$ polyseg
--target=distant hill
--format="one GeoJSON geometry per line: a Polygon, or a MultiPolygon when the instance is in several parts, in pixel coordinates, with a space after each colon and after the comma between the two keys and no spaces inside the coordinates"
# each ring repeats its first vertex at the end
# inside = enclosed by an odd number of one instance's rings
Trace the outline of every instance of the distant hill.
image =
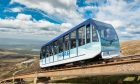
{"type": "Polygon", "coordinates": [[[36,40],[26,39],[16,39],[10,38],[12,39],[8,38],[0,38],[0,49],[11,49],[15,50],[13,49],[17,50],[18,49],[24,50],[28,49],[26,50],[31,49],[40,49],[41,46],[47,42],[47,41],[36,40]]]}
{"type": "Polygon", "coordinates": [[[38,54],[42,45],[44,45],[47,41],[36,40],[26,39],[15,39],[11,38],[13,39],[7,38],[0,38],[0,49],[14,51],[12,52],[17,52],[21,54],[32,54],[33,53],[38,54]]]}
{"type": "Polygon", "coordinates": [[[140,55],[140,40],[135,40],[131,41],[126,41],[121,43],[121,52],[122,56],[135,55],[140,55]]]}

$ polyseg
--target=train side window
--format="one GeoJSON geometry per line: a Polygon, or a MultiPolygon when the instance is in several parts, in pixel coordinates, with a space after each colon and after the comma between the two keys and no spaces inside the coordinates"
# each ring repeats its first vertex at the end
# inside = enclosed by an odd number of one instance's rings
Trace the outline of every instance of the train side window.
{"type": "Polygon", "coordinates": [[[59,52],[58,40],[54,42],[54,54],[58,54],[59,52]]]}
{"type": "Polygon", "coordinates": [[[48,54],[48,58],[50,55],[50,50],[48,45],[47,47],[47,51],[45,52],[48,54]]]}
{"type": "Polygon", "coordinates": [[[71,34],[71,49],[75,48],[76,46],[76,31],[73,31],[71,34]]]}
{"type": "Polygon", "coordinates": [[[63,52],[63,38],[60,38],[59,41],[59,53],[63,52]]]}
{"type": "Polygon", "coordinates": [[[65,49],[64,47],[65,51],[68,50],[69,50],[69,35],[66,35],[64,38],[64,43],[65,49]]]}
{"type": "Polygon", "coordinates": [[[52,42],[51,46],[52,56],[54,55],[54,46],[52,42]]]}
{"type": "Polygon", "coordinates": [[[40,59],[43,59],[43,48],[41,48],[40,57],[40,59]]]}
{"type": "Polygon", "coordinates": [[[87,25],[86,28],[86,43],[90,43],[90,25],[87,25]]]}
{"type": "Polygon", "coordinates": [[[49,56],[52,56],[51,44],[50,46],[50,43],[48,47],[50,48],[48,48],[49,50],[49,56]]]}
{"type": "Polygon", "coordinates": [[[48,57],[48,52],[47,54],[48,50],[47,45],[45,48],[45,57],[48,57]]]}
{"type": "Polygon", "coordinates": [[[40,61],[42,58],[42,53],[40,51],[40,61]]]}
{"type": "Polygon", "coordinates": [[[95,29],[93,25],[92,30],[92,38],[93,42],[98,42],[98,37],[96,29],[95,29]]]}
{"type": "Polygon", "coordinates": [[[43,46],[42,51],[42,58],[45,58],[45,48],[43,46]]]}
{"type": "Polygon", "coordinates": [[[79,40],[78,44],[79,42],[79,46],[81,46],[85,44],[85,27],[82,27],[78,29],[78,42],[79,40]]]}

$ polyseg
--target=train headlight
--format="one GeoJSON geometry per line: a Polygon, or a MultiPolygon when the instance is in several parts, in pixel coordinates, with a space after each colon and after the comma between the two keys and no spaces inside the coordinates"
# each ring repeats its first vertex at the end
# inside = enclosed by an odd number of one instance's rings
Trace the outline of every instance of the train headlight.
{"type": "Polygon", "coordinates": [[[109,52],[102,52],[102,56],[109,56],[109,52]]]}

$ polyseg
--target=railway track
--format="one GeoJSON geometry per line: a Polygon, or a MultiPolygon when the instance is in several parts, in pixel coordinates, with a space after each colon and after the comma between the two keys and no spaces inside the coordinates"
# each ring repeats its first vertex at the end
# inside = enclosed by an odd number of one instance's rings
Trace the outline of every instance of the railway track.
{"type": "MultiPolygon", "coordinates": [[[[108,69],[106,68],[108,67],[109,69],[109,66],[112,71],[111,67],[113,67],[117,66],[117,68],[118,70],[120,66],[121,67],[124,69],[127,69],[131,67],[131,65],[136,67],[137,65],[136,71],[133,71],[132,72],[134,72],[134,73],[138,71],[138,73],[140,73],[139,71],[139,67],[138,65],[140,64],[140,55],[135,55],[135,56],[119,57],[111,59],[99,61],[98,62],[88,63],[84,65],[79,66],[77,65],[78,66],[64,67],[58,68],[54,70],[55,69],[51,70],[48,70],[42,69],[38,71],[27,73],[17,75],[15,78],[21,78],[36,77],[37,74],[39,78],[40,77],[51,76],[56,76],[56,75],[58,76],[63,74],[64,75],[71,75],[78,74],[86,72],[86,74],[89,73],[93,74],[97,74],[101,73],[102,69],[104,69],[107,71],[104,72],[109,71],[105,69],[108,69]],[[95,70],[98,72],[92,72],[90,71],[94,71],[95,70]],[[125,66],[129,65],[128,67],[125,66]],[[121,66],[122,64],[123,66],[121,66]],[[123,67],[124,65],[125,67],[123,67]],[[97,69],[98,67],[98,71],[97,69]],[[78,71],[80,72],[77,72],[78,71]]],[[[6,80],[11,80],[12,78],[13,77],[5,79],[6,80]]],[[[132,73],[131,72],[131,70],[129,70],[128,73],[132,73]]],[[[124,71],[123,69],[123,73],[124,73],[128,70],[124,71]]],[[[117,72],[113,71],[116,73],[119,73],[117,72]]]]}
{"type": "MultiPolygon", "coordinates": [[[[41,69],[38,71],[26,73],[27,74],[41,73],[48,72],[62,71],[76,69],[84,68],[95,67],[105,66],[112,65],[122,64],[126,63],[139,62],[140,60],[140,55],[133,55],[135,56],[130,56],[118,57],[110,59],[102,60],[94,62],[86,63],[84,63],[80,65],[76,65],[72,66],[74,65],[70,66],[62,66],[51,69],[50,67],[49,69],[45,68],[41,69]]],[[[22,73],[23,74],[18,74],[20,75],[24,74],[22,73]]]]}
{"type": "Polygon", "coordinates": [[[38,72],[38,73],[42,73],[47,71],[48,72],[62,71],[65,70],[78,69],[83,68],[94,67],[105,66],[110,65],[121,64],[125,63],[138,62],[140,61],[140,55],[136,55],[132,56],[128,56],[122,57],[118,57],[110,59],[102,60],[94,62],[86,63],[81,64],[81,65],[67,66],[63,66],[51,69],[42,69],[39,71],[38,72]]]}

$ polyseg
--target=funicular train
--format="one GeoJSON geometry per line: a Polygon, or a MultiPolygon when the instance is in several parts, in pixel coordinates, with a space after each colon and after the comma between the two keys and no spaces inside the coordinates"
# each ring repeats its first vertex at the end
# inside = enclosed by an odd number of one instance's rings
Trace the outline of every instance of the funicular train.
{"type": "Polygon", "coordinates": [[[98,57],[101,59],[109,59],[120,55],[120,49],[119,40],[116,32],[112,25],[98,21],[91,19],[89,19],[87,20],[73,28],[57,37],[53,39],[46,44],[42,46],[40,53],[40,67],[42,68],[56,66],[75,62],[82,61],[90,59],[95,59],[93,58],[98,57]]]}

